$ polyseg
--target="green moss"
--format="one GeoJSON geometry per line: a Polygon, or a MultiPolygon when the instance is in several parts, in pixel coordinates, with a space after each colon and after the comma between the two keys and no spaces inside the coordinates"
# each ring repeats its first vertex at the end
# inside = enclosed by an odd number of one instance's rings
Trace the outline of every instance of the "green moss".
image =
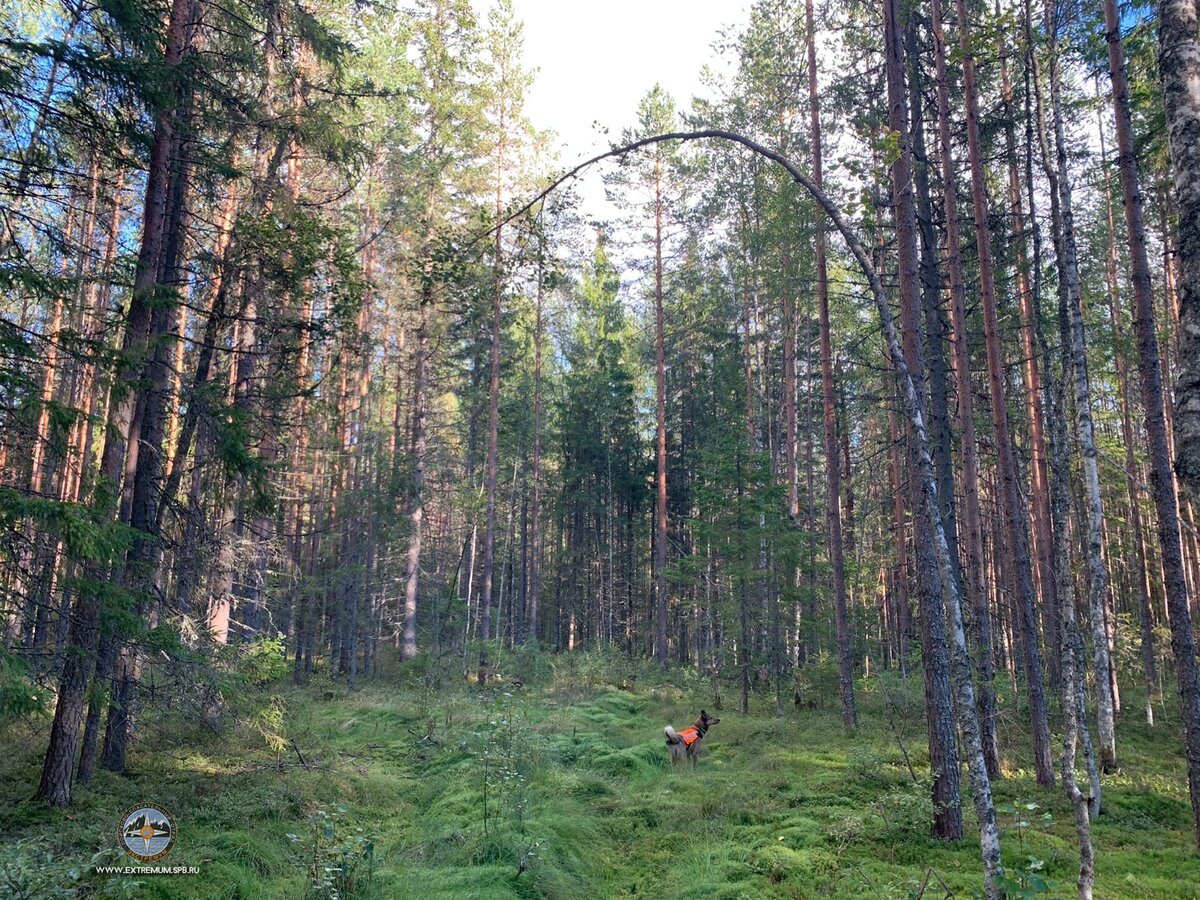
{"type": "MultiPolygon", "coordinates": [[[[895,723],[920,782],[914,785],[877,694],[862,694],[859,731],[845,732],[835,709],[792,711],[777,719],[766,697],[744,718],[727,709],[707,740],[698,768],[671,769],[660,735],[663,723],[686,724],[708,700],[707,688],[621,662],[555,660],[562,680],[507,693],[448,686],[431,693],[408,668],[388,666],[389,678],[349,692],[328,682],[284,690],[288,730],[310,766],[302,768],[291,752],[274,755],[253,734],[204,732],[168,713],[145,712],[129,779],[102,772],[66,812],[31,803],[44,736],[19,722],[0,736],[9,752],[0,761],[0,832],[48,857],[66,896],[118,896],[123,884],[87,871],[96,852],[119,860],[113,820],[134,802],[157,801],[175,813],[180,835],[170,862],[202,866],[200,877],[148,879],[139,897],[305,897],[309,865],[303,849],[318,810],[337,812],[338,832],[361,827],[369,837],[378,866],[360,897],[542,898],[675,896],[685,884],[688,897],[901,897],[914,894],[931,866],[959,895],[970,896],[982,882],[969,801],[964,842],[949,845],[929,839],[924,724],[917,715],[895,723]],[[619,679],[637,690],[601,687],[619,679]]],[[[1194,852],[1178,723],[1168,718],[1155,728],[1121,722],[1122,772],[1105,779],[1105,812],[1095,824],[1098,896],[1120,899],[1181,896],[1200,881],[1200,859],[1194,852]]],[[[1038,858],[1056,896],[1071,896],[1076,868],[1072,814],[1061,793],[1038,789],[1028,769],[1028,736],[1009,719],[1003,738],[1009,776],[995,783],[997,800],[1040,804],[1028,828],[1002,813],[1005,865],[1014,870],[1038,858]]],[[[890,687],[895,703],[919,699],[919,683],[903,684],[890,687]]]]}

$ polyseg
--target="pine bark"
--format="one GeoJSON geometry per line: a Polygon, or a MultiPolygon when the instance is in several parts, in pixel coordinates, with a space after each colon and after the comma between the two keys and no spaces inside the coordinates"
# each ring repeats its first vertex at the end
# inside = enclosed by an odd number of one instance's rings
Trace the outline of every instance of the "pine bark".
{"type": "Polygon", "coordinates": [[[1112,198],[1107,170],[1104,123],[1102,117],[1098,123],[1104,184],[1106,241],[1105,270],[1108,305],[1114,348],[1114,359],[1118,383],[1122,441],[1124,449],[1125,482],[1134,554],[1133,579],[1138,609],[1144,682],[1146,692],[1145,711],[1147,725],[1153,726],[1153,701],[1157,679],[1156,655],[1145,536],[1138,483],[1138,463],[1135,456],[1135,438],[1133,433],[1124,315],[1118,301],[1118,255],[1112,198]]]}
{"type": "Polygon", "coordinates": [[[1158,516],[1159,538],[1178,687],[1194,827],[1200,843],[1200,685],[1182,547],[1180,521],[1164,409],[1163,381],[1148,258],[1138,164],[1135,151],[1123,46],[1118,25],[1108,30],[1110,76],[1112,80],[1118,166],[1122,184],[1134,305],[1134,329],[1138,353],[1139,373],[1148,444],[1152,489],[1158,516]]]}
{"type": "MultiPolygon", "coordinates": [[[[820,350],[825,453],[827,476],[827,518],[837,634],[842,720],[847,727],[857,727],[857,714],[853,685],[853,659],[847,609],[843,536],[840,509],[841,496],[839,451],[836,420],[825,232],[818,226],[814,236],[820,336],[820,350]]],[[[808,81],[813,180],[819,189],[823,187],[823,166],[815,48],[815,26],[812,0],[806,0],[808,81]]],[[[794,417],[789,434],[789,446],[794,428],[794,417]]]]}
{"type": "MultiPolygon", "coordinates": [[[[109,432],[101,461],[99,509],[115,513],[126,447],[139,438],[133,429],[138,387],[146,357],[153,297],[157,284],[167,202],[171,146],[173,142],[174,101],[169,92],[163,106],[155,112],[156,125],[145,188],[141,239],[122,345],[122,364],[114,377],[113,397],[108,412],[109,432]]],[[[61,808],[71,803],[71,783],[88,680],[93,671],[100,616],[100,599],[93,588],[78,590],[72,610],[67,653],[60,681],[57,702],[41,778],[34,798],[61,808]]],[[[189,0],[174,0],[166,30],[166,62],[173,69],[178,67],[183,51],[185,22],[190,5],[189,0]]]]}
{"type": "Polygon", "coordinates": [[[416,656],[418,650],[416,633],[424,511],[424,480],[427,451],[427,386],[430,345],[430,332],[434,301],[434,276],[432,254],[432,225],[430,222],[425,249],[420,292],[412,380],[412,419],[410,451],[413,464],[409,504],[410,530],[406,561],[403,628],[401,655],[405,660],[416,656]]]}
{"type": "MultiPolygon", "coordinates": [[[[922,659],[930,764],[933,779],[934,833],[942,839],[957,840],[963,835],[958,760],[947,648],[943,586],[939,581],[938,562],[932,553],[934,528],[946,545],[945,567],[957,595],[958,577],[940,510],[936,501],[932,510],[918,503],[914,515],[916,574],[921,625],[922,659]]],[[[930,407],[921,342],[922,329],[918,285],[917,235],[912,172],[912,139],[909,124],[904,52],[898,0],[888,0],[885,6],[885,64],[888,100],[888,124],[901,145],[891,167],[899,277],[904,361],[926,412],[930,407]]],[[[919,469],[917,444],[909,428],[910,479],[919,469]]],[[[914,477],[909,487],[916,494],[925,487],[914,477]]],[[[931,452],[932,433],[928,434],[926,452],[931,452]]],[[[932,472],[934,493],[937,497],[936,475],[932,472]]]]}
{"type": "Polygon", "coordinates": [[[656,476],[654,565],[655,587],[655,657],[664,668],[669,658],[667,622],[668,604],[666,571],[668,532],[667,487],[667,455],[664,308],[663,283],[663,194],[661,153],[656,151],[654,167],[654,206],[655,220],[654,243],[654,279],[656,399],[656,476]]]}
{"type": "Polygon", "coordinates": [[[1004,520],[1006,569],[1014,579],[1021,630],[1036,778],[1040,786],[1053,786],[1054,778],[1037,624],[1029,543],[1027,511],[1021,494],[1006,401],[1003,358],[1000,340],[994,266],[979,121],[977,86],[965,0],[956,0],[961,58],[977,250],[979,258],[981,298],[988,365],[994,435],[997,447],[1002,515],[1004,520]]]}

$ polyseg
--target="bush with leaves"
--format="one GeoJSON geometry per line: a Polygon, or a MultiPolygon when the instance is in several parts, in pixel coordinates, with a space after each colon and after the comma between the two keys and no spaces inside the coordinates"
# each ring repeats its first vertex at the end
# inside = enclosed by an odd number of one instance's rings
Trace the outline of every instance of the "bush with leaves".
{"type": "Polygon", "coordinates": [[[236,647],[237,658],[236,665],[236,674],[259,688],[281,680],[287,676],[291,669],[286,654],[283,638],[279,637],[261,639],[236,647]]]}
{"type": "Polygon", "coordinates": [[[345,900],[362,894],[369,890],[373,882],[376,865],[375,849],[376,837],[360,825],[352,825],[346,807],[337,807],[332,813],[320,808],[309,816],[309,828],[305,835],[293,833],[287,834],[308,874],[308,890],[306,896],[312,900],[345,900]]]}
{"type": "Polygon", "coordinates": [[[1020,865],[1006,869],[1002,882],[1008,897],[1031,898],[1051,892],[1056,884],[1044,876],[1045,861],[1033,854],[1027,852],[1025,841],[1027,833],[1037,826],[1050,830],[1054,824],[1053,814],[1048,811],[1037,812],[1042,808],[1036,801],[1010,801],[995,806],[1002,825],[1007,826],[1005,830],[1016,835],[1018,844],[1023,860],[1020,865]]]}
{"type": "MultiPolygon", "coordinates": [[[[123,857],[114,847],[102,850],[92,856],[87,866],[80,866],[78,854],[62,855],[44,838],[30,838],[0,845],[0,896],[14,900],[53,900],[91,894],[84,889],[86,876],[100,866],[123,864],[123,857]]],[[[137,896],[142,883],[129,877],[105,876],[103,896],[115,899],[137,896]]]]}
{"type": "Polygon", "coordinates": [[[29,677],[24,661],[0,646],[0,727],[20,718],[42,711],[44,692],[39,690],[29,677]]]}

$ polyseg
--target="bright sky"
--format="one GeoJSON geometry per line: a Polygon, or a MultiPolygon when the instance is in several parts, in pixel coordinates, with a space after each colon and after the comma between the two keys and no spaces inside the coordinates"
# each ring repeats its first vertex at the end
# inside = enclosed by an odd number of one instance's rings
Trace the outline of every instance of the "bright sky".
{"type": "MultiPolygon", "coordinates": [[[[700,73],[706,63],[719,68],[711,46],[723,27],[744,22],[749,0],[609,0],[600,3],[582,0],[513,0],[515,12],[524,25],[525,66],[538,72],[527,97],[526,112],[535,127],[556,131],[562,164],[568,165],[608,148],[624,128],[633,125],[639,99],[657,82],[674,96],[679,107],[687,108],[693,95],[702,92],[700,73]],[[609,136],[599,129],[608,127],[609,136]]],[[[604,193],[597,172],[580,184],[589,215],[605,215],[604,193]]],[[[473,0],[481,13],[491,6],[489,0],[473,0]]]]}

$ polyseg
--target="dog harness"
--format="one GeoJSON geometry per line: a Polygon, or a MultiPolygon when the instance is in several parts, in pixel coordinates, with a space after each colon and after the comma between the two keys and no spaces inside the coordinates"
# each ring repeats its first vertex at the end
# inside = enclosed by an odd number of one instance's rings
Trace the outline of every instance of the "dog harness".
{"type": "Polygon", "coordinates": [[[694,726],[690,726],[675,733],[681,739],[685,746],[685,748],[689,747],[703,736],[705,732],[694,726]]]}

